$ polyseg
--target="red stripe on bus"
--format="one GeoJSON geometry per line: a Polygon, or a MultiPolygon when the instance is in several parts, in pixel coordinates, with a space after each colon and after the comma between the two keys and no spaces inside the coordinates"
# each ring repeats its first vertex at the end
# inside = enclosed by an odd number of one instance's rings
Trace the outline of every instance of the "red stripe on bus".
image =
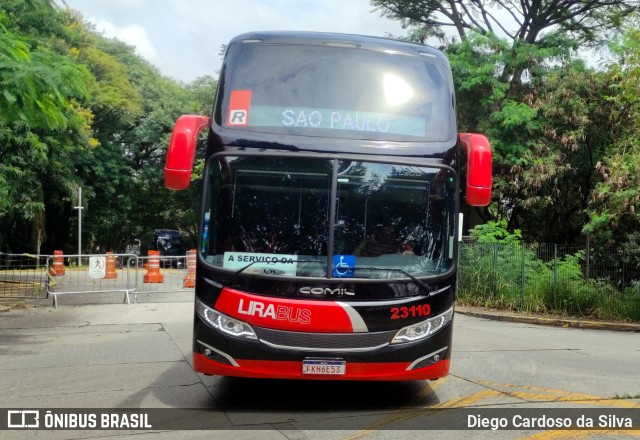
{"type": "Polygon", "coordinates": [[[224,288],[215,304],[215,309],[225,314],[253,325],[273,329],[295,331],[327,333],[353,333],[353,326],[350,318],[344,308],[334,301],[319,301],[282,299],[254,295],[228,288],[224,288]]]}

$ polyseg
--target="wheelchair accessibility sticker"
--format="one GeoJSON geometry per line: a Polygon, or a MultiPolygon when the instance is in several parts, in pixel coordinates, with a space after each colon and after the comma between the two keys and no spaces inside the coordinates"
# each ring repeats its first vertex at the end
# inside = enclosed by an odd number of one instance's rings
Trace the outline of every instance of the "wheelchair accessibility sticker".
{"type": "Polygon", "coordinates": [[[333,255],[333,266],[332,275],[335,277],[354,277],[354,270],[356,262],[356,259],[355,255],[333,255]]]}

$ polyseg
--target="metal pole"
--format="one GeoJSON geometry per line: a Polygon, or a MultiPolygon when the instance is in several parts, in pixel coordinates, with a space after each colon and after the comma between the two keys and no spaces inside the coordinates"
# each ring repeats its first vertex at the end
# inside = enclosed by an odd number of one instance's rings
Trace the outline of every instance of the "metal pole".
{"type": "Polygon", "coordinates": [[[498,243],[493,243],[494,248],[493,251],[493,272],[492,295],[492,299],[495,299],[497,291],[497,267],[498,247],[498,243]]]}
{"type": "Polygon", "coordinates": [[[587,235],[586,248],[586,264],[585,277],[585,281],[589,282],[588,281],[590,277],[590,237],[591,236],[587,235]]]}
{"type": "Polygon", "coordinates": [[[82,208],[83,210],[82,203],[82,189],[80,186],[78,189],[78,206],[75,207],[75,209],[78,209],[78,267],[81,267],[81,261],[82,239],[82,208]]]}
{"type": "Polygon", "coordinates": [[[553,306],[557,311],[557,301],[558,279],[558,263],[557,244],[554,244],[554,273],[553,294],[553,306]]]}
{"type": "Polygon", "coordinates": [[[526,282],[526,252],[525,245],[526,244],[522,243],[521,248],[521,284],[520,288],[521,300],[521,306],[524,306],[525,280],[526,282]]]}

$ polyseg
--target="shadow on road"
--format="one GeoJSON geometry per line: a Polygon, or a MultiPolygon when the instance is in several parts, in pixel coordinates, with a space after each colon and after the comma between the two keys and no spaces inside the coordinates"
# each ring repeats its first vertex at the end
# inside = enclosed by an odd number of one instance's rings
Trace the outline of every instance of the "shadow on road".
{"type": "Polygon", "coordinates": [[[219,386],[215,391],[214,396],[219,407],[223,409],[257,411],[261,410],[295,412],[322,411],[342,411],[385,410],[396,409],[403,406],[426,405],[430,406],[438,403],[438,397],[432,392],[428,381],[402,382],[356,382],[334,381],[310,381],[222,378],[219,386]]]}

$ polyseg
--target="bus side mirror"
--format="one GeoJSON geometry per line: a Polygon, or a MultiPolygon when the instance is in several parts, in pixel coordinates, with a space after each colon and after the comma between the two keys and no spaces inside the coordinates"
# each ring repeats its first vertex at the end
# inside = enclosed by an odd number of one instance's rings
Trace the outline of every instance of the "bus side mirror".
{"type": "Polygon", "coordinates": [[[479,134],[459,133],[459,145],[466,147],[468,164],[467,169],[467,177],[466,196],[468,205],[473,206],[487,206],[491,201],[492,173],[492,154],[490,145],[488,139],[483,135],[479,134]]]}
{"type": "Polygon", "coordinates": [[[194,115],[183,115],[178,118],[173,130],[167,154],[164,171],[164,181],[167,188],[175,190],[182,190],[188,188],[190,183],[198,137],[201,130],[209,126],[210,121],[209,117],[194,115]]]}

